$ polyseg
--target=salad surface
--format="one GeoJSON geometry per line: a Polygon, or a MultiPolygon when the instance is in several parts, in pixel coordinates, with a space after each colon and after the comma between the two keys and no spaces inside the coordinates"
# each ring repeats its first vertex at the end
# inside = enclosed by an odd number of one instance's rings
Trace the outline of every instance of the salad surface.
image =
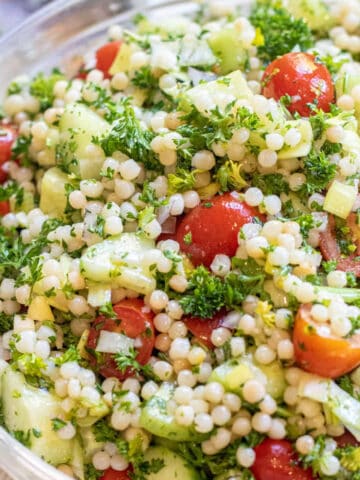
{"type": "Polygon", "coordinates": [[[64,473],[79,480],[332,480],[360,480],[360,1],[259,0],[247,10],[230,1],[210,0],[199,4],[194,17],[158,18],[136,14],[131,31],[114,24],[97,50],[87,53],[71,74],[60,70],[15,78],[8,88],[0,116],[0,425],[33,452],[64,473]]]}

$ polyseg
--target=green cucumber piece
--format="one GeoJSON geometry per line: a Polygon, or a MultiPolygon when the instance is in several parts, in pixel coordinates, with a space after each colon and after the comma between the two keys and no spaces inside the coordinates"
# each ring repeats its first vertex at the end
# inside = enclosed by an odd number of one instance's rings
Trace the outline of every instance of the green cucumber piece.
{"type": "Polygon", "coordinates": [[[87,150],[88,145],[92,143],[93,137],[101,137],[105,135],[109,132],[111,127],[109,123],[92,110],[84,105],[77,103],[68,105],[62,115],[59,123],[59,127],[61,134],[61,141],[59,150],[60,154],[60,162],[65,165],[69,172],[73,173],[83,179],[95,178],[99,178],[104,158],[100,157],[89,157],[87,150]]]}
{"type": "Polygon", "coordinates": [[[323,0],[285,0],[284,4],[288,10],[295,18],[304,20],[309,25],[310,29],[323,32],[328,32],[330,28],[335,24],[335,20],[330,13],[329,8],[323,0]]]}
{"type": "Polygon", "coordinates": [[[213,52],[220,60],[220,72],[223,76],[238,69],[242,70],[247,59],[248,55],[240,39],[240,35],[235,28],[226,28],[211,34],[208,40],[210,46],[213,52]]]}
{"type": "Polygon", "coordinates": [[[163,466],[157,473],[150,473],[146,475],[146,480],[173,480],[177,479],[182,480],[200,480],[201,476],[195,469],[188,465],[184,458],[172,451],[164,447],[157,446],[155,447],[151,447],[145,452],[144,457],[145,461],[150,462],[157,460],[163,461],[163,466]]]}
{"type": "Polygon", "coordinates": [[[142,410],[140,418],[140,426],[154,435],[176,441],[201,441],[207,437],[198,433],[192,428],[180,425],[176,421],[173,415],[167,411],[167,405],[173,396],[174,388],[175,388],[172,384],[164,382],[161,386],[156,394],[148,400],[142,410]]]}
{"type": "Polygon", "coordinates": [[[56,466],[62,464],[70,462],[73,458],[73,452],[75,444],[75,440],[63,440],[58,437],[57,433],[53,430],[52,419],[60,417],[62,413],[60,405],[60,399],[48,392],[43,390],[34,388],[28,385],[23,374],[15,371],[11,368],[7,368],[4,373],[2,379],[2,397],[4,421],[7,429],[11,432],[21,431],[25,433],[30,432],[31,445],[30,449],[36,454],[49,463],[56,466]]]}
{"type": "Polygon", "coordinates": [[[154,242],[148,239],[142,238],[134,233],[125,233],[118,236],[105,240],[86,249],[81,258],[81,269],[86,279],[93,284],[103,284],[128,288],[142,294],[147,294],[155,289],[156,283],[152,273],[147,265],[143,264],[144,253],[148,252],[154,248],[154,242]]]}
{"type": "Polygon", "coordinates": [[[54,217],[61,218],[65,217],[65,211],[67,204],[67,199],[65,186],[72,183],[69,176],[56,167],[53,167],[47,170],[42,180],[41,186],[40,203],[40,208],[44,213],[54,217]]]}

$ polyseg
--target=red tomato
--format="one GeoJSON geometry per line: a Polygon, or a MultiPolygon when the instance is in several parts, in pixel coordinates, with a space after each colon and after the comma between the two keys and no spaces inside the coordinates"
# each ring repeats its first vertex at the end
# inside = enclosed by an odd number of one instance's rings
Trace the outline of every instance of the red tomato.
{"type": "Polygon", "coordinates": [[[3,183],[7,178],[7,173],[3,170],[2,165],[11,159],[12,147],[18,135],[16,130],[13,126],[7,125],[0,125],[0,183],[3,183]]]}
{"type": "Polygon", "coordinates": [[[131,470],[128,468],[127,470],[121,471],[117,471],[110,468],[105,471],[105,472],[100,478],[99,480],[130,480],[131,478],[129,474],[131,470]]]}
{"type": "Polygon", "coordinates": [[[224,310],[220,310],[212,319],[205,319],[197,317],[193,317],[183,318],[183,320],[190,332],[195,336],[199,343],[203,344],[209,348],[215,347],[211,341],[211,337],[212,331],[222,325],[227,312],[224,310]]]}
{"type": "Polygon", "coordinates": [[[2,216],[10,212],[10,206],[8,201],[6,200],[2,201],[0,201],[0,216],[2,216]]]}
{"type": "Polygon", "coordinates": [[[345,432],[344,434],[340,436],[335,438],[335,439],[337,443],[338,447],[345,447],[350,445],[353,446],[360,446],[360,441],[359,443],[356,439],[350,432],[346,431],[345,432]]]}
{"type": "Polygon", "coordinates": [[[357,246],[357,250],[352,254],[347,257],[343,257],[337,243],[335,227],[335,220],[333,216],[329,214],[327,228],[320,236],[320,242],[319,244],[321,252],[325,260],[337,260],[337,269],[347,272],[351,272],[360,278],[360,263],[358,258],[360,254],[360,229],[357,223],[357,216],[355,213],[351,213],[347,220],[347,224],[350,229],[353,240],[357,246]]]}
{"type": "Polygon", "coordinates": [[[291,443],[285,440],[273,440],[268,438],[254,448],[256,455],[256,459],[252,467],[250,468],[256,480],[315,480],[310,469],[304,470],[299,464],[296,454],[293,449],[291,443]]]}
{"type": "Polygon", "coordinates": [[[181,221],[177,229],[176,235],[176,239],[179,243],[182,251],[187,254],[194,265],[204,264],[209,267],[213,259],[216,254],[225,254],[231,257],[235,255],[238,245],[238,233],[241,227],[246,223],[250,223],[257,217],[264,221],[264,216],[256,209],[239,200],[229,192],[225,194],[216,196],[212,199],[203,203],[189,212],[181,221]],[[191,239],[187,240],[190,235],[191,239]]]}
{"type": "Polygon", "coordinates": [[[310,116],[312,111],[307,104],[312,104],[323,111],[328,112],[330,108],[330,104],[334,102],[334,87],[332,81],[331,75],[325,65],[318,63],[314,55],[308,53],[296,52],[283,55],[269,64],[264,73],[262,80],[263,87],[262,92],[265,97],[269,98],[273,98],[277,100],[286,95],[291,96],[291,102],[287,109],[293,113],[297,112],[303,116],[310,116]]]}
{"type": "Polygon", "coordinates": [[[320,325],[312,320],[310,314],[311,305],[306,304],[301,306],[296,317],[293,332],[293,339],[295,354],[295,359],[298,365],[305,370],[312,373],[329,378],[335,378],[351,371],[355,368],[360,365],[360,335],[355,335],[347,339],[334,336],[331,334],[324,334],[323,330],[320,325]]]}
{"type": "MultiPolygon", "coordinates": [[[[129,337],[141,341],[141,347],[135,347],[138,352],[136,359],[141,365],[145,365],[148,361],[153,351],[155,339],[154,337],[153,314],[147,311],[143,301],[139,299],[126,299],[113,306],[113,308],[117,315],[117,319],[111,319],[100,315],[94,322],[90,331],[87,343],[88,349],[95,351],[100,333],[103,330],[125,334],[129,337]]],[[[116,377],[122,380],[134,374],[131,370],[120,372],[117,366],[112,354],[102,354],[103,359],[100,364],[94,355],[90,353],[91,359],[90,361],[104,377],[116,377]]]]}
{"type": "Polygon", "coordinates": [[[96,69],[101,70],[104,74],[105,78],[110,78],[109,70],[113,63],[116,57],[120,47],[122,43],[121,41],[114,41],[105,44],[96,51],[96,69]]]}

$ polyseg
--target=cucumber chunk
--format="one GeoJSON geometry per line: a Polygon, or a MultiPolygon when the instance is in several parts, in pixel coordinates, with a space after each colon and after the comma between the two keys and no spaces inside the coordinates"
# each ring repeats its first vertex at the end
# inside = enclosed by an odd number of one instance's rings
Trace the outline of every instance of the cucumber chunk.
{"type": "Polygon", "coordinates": [[[220,73],[225,75],[238,69],[243,69],[248,56],[240,39],[239,31],[238,33],[235,28],[226,28],[211,34],[208,40],[210,46],[213,52],[220,60],[220,73]]]}
{"type": "Polygon", "coordinates": [[[61,134],[60,160],[70,172],[75,174],[83,179],[98,178],[101,170],[104,158],[100,157],[89,157],[87,150],[88,145],[91,144],[93,137],[100,137],[106,135],[110,130],[110,124],[92,110],[84,105],[80,104],[71,104],[66,107],[60,119],[59,126],[61,134]]]}
{"type": "Polygon", "coordinates": [[[334,24],[334,19],[330,13],[329,8],[323,0],[285,0],[284,3],[289,12],[296,18],[305,20],[305,22],[309,25],[310,29],[323,32],[327,32],[334,24]]]}
{"type": "Polygon", "coordinates": [[[60,407],[60,400],[54,395],[46,391],[29,386],[21,373],[15,371],[11,368],[7,368],[4,373],[2,379],[2,396],[4,420],[7,429],[11,432],[19,431],[30,432],[31,444],[30,449],[36,454],[52,465],[56,465],[67,463],[73,459],[74,440],[61,440],[53,429],[51,419],[59,417],[62,411],[60,407]],[[41,436],[34,435],[33,431],[41,433],[41,436]]]}
{"type": "Polygon", "coordinates": [[[150,447],[145,453],[144,457],[145,461],[151,462],[155,460],[160,460],[163,462],[163,466],[157,473],[150,473],[146,475],[147,480],[170,480],[174,479],[189,480],[200,480],[200,474],[186,463],[185,459],[176,453],[164,447],[156,446],[158,447],[150,447]]]}
{"type": "Polygon", "coordinates": [[[72,183],[69,176],[56,167],[53,167],[47,170],[42,180],[41,186],[40,203],[40,208],[44,213],[54,217],[61,218],[65,216],[65,211],[67,203],[65,185],[72,183]]]}
{"type": "Polygon", "coordinates": [[[92,427],[84,427],[79,429],[80,436],[82,443],[83,448],[83,452],[85,463],[91,462],[93,455],[97,452],[103,449],[105,443],[101,442],[97,442],[94,432],[92,427]]]}
{"type": "Polygon", "coordinates": [[[184,95],[180,102],[180,108],[188,112],[193,106],[203,115],[207,117],[211,115],[211,110],[217,107],[220,112],[224,113],[226,106],[233,101],[239,99],[249,99],[254,95],[248,86],[245,78],[241,72],[237,70],[230,74],[213,81],[201,84],[187,91],[184,95]]]}
{"type": "Polygon", "coordinates": [[[153,249],[155,255],[154,242],[151,240],[142,238],[133,233],[125,233],[123,234],[103,241],[88,248],[83,254],[81,258],[81,269],[86,279],[92,283],[105,285],[117,286],[131,289],[142,294],[147,294],[153,291],[157,286],[149,265],[145,264],[144,259],[144,255],[153,249]]]}
{"type": "MultiPolygon", "coordinates": [[[[200,441],[207,437],[196,432],[192,428],[180,425],[176,422],[174,416],[167,411],[167,404],[173,395],[174,389],[173,385],[165,382],[154,396],[150,398],[142,409],[140,420],[140,426],[147,430],[154,435],[176,441],[200,441]]],[[[166,478],[172,478],[171,476],[166,478]]]]}

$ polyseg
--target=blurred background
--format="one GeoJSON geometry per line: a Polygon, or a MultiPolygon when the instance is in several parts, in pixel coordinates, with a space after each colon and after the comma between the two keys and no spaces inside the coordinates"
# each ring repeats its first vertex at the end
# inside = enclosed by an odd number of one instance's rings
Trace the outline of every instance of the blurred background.
{"type": "Polygon", "coordinates": [[[49,2],[51,0],[0,0],[0,34],[4,33],[14,27],[37,9],[49,2]]]}

